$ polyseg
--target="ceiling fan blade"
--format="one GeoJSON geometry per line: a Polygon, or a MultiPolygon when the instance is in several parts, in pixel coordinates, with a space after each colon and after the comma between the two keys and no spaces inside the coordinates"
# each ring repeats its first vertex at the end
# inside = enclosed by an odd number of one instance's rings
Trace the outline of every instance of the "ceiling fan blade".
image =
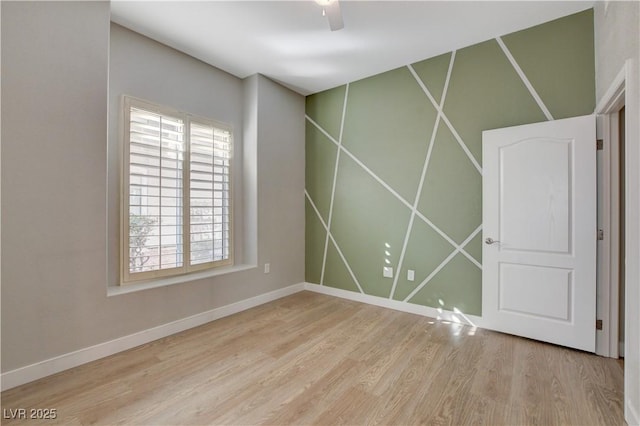
{"type": "Polygon", "coordinates": [[[340,8],[340,2],[337,0],[325,7],[325,12],[327,17],[329,21],[329,24],[331,31],[336,31],[342,29],[344,26],[342,15],[340,8]]]}

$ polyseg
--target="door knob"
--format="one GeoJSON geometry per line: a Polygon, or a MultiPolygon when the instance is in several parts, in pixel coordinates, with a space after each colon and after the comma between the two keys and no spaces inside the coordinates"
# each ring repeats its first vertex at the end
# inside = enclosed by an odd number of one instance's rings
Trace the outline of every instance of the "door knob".
{"type": "Polygon", "coordinates": [[[489,237],[487,238],[486,238],[485,242],[488,246],[489,245],[496,243],[499,243],[499,241],[492,239],[494,238],[489,237]]]}

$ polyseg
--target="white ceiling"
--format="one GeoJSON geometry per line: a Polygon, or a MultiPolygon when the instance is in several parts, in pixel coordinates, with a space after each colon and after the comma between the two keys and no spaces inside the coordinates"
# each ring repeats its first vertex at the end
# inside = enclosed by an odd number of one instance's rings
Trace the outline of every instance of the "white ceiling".
{"type": "Polygon", "coordinates": [[[586,9],[593,6],[594,1],[387,1],[340,1],[345,28],[332,33],[315,0],[277,1],[126,1],[114,0],[111,4],[112,20],[117,23],[190,55],[241,78],[257,73],[265,75],[304,95],[317,92],[437,55],[586,9]]]}

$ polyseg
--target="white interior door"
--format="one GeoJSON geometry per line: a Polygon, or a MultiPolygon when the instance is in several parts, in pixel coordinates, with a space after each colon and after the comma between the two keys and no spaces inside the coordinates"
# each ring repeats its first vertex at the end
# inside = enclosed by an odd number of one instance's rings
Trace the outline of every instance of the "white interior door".
{"type": "Polygon", "coordinates": [[[595,116],[585,116],[483,132],[483,291],[482,314],[485,327],[499,331],[593,352],[595,348],[596,290],[596,151],[595,116]]]}

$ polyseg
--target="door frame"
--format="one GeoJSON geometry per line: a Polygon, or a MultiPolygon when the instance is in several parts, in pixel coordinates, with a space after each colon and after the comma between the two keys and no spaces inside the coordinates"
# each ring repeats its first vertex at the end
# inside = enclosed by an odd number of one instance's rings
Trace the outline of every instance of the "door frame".
{"type": "MultiPolygon", "coordinates": [[[[599,241],[597,282],[598,306],[598,319],[602,320],[602,330],[596,331],[596,354],[614,358],[619,358],[619,281],[618,266],[620,262],[619,244],[620,238],[619,208],[620,180],[619,168],[620,160],[620,146],[619,111],[626,103],[626,87],[627,77],[630,67],[626,62],[595,109],[598,115],[597,138],[603,140],[602,156],[599,162],[602,167],[597,176],[603,180],[599,184],[601,191],[598,207],[599,211],[598,225],[604,232],[604,239],[599,241]]],[[[625,168],[625,198],[628,199],[629,183],[628,168],[625,168]]],[[[625,121],[625,134],[628,134],[628,121],[625,121]]],[[[628,205],[624,216],[628,222],[628,205]]],[[[624,164],[629,164],[628,151],[624,164]]],[[[625,281],[625,288],[629,284],[625,281]]]]}

